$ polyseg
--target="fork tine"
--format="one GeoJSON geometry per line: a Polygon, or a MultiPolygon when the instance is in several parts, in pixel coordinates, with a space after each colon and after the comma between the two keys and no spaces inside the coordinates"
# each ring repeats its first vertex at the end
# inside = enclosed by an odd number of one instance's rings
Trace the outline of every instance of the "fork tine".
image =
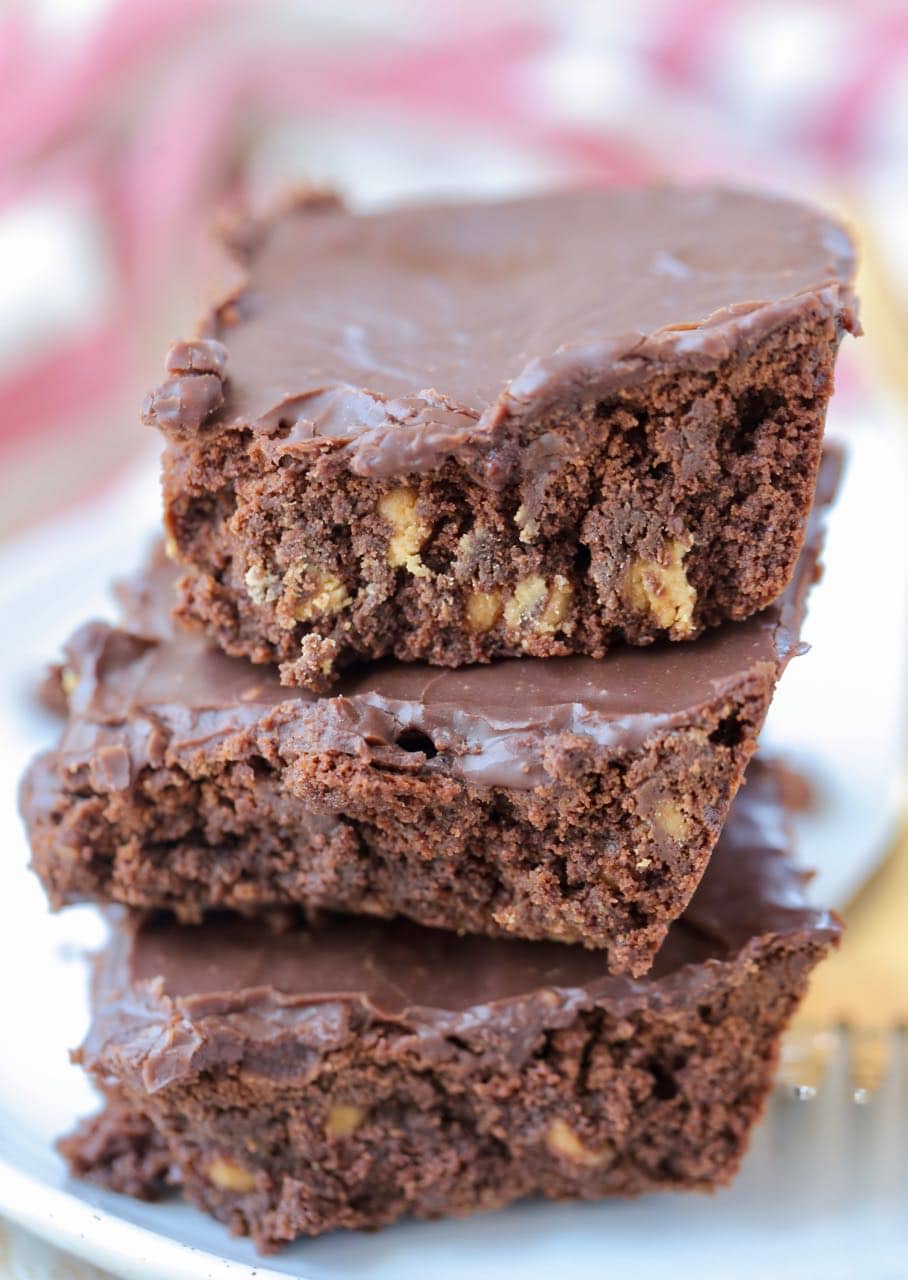
{"type": "Polygon", "coordinates": [[[854,1105],[847,1108],[852,1136],[851,1155],[865,1195],[870,1195],[878,1205],[890,1204],[903,1208],[908,1162],[908,1077],[905,1072],[905,1035],[898,1031],[869,1031],[863,1029],[849,1036],[849,1086],[854,1105]]]}
{"type": "Polygon", "coordinates": [[[897,1034],[889,1029],[867,1027],[852,1029],[848,1035],[850,1079],[854,1102],[863,1106],[870,1102],[886,1080],[896,1059],[897,1034]]]}
{"type": "Polygon", "coordinates": [[[797,1025],[786,1037],[783,1043],[777,1075],[777,1084],[792,1094],[797,1100],[808,1101],[815,1097],[828,1071],[831,1059],[838,1045],[837,1031],[797,1025]]]}
{"type": "Polygon", "coordinates": [[[828,1074],[833,1058],[843,1046],[845,1051],[849,1086],[854,1102],[860,1105],[868,1103],[882,1086],[903,1056],[900,1047],[904,1038],[897,1029],[880,1027],[842,1027],[838,1029],[820,1029],[809,1026],[798,1026],[787,1035],[782,1048],[777,1076],[777,1087],[790,1092],[797,1100],[808,1101],[816,1097],[828,1074]]]}
{"type": "Polygon", "coordinates": [[[847,1204],[853,1175],[850,1124],[852,1111],[845,1037],[839,1030],[815,1028],[795,1037],[796,1056],[789,1054],[790,1075],[785,1087],[777,1091],[769,1127],[776,1187],[773,1196],[774,1211],[786,1220],[847,1204]],[[823,1178],[817,1178],[818,1167],[824,1170],[823,1178]]]}

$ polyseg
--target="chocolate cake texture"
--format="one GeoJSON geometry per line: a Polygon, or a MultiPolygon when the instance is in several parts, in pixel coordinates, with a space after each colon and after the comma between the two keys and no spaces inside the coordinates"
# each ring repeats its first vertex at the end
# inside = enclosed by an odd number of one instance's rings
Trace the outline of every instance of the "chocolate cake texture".
{"type": "Polygon", "coordinates": [[[751,619],[712,630],[694,645],[627,646],[606,658],[519,659],[452,671],[392,662],[347,674],[332,698],[282,687],[273,672],[221,654],[196,633],[173,629],[169,617],[173,571],[164,558],[123,593],[126,616],[120,627],[91,622],[72,638],[64,665],[71,716],[57,748],[35,760],[23,783],[22,800],[36,869],[55,906],[86,900],[174,910],[186,921],[223,907],[251,914],[291,906],[408,918],[457,931],[579,942],[605,951],[612,971],[642,974],[697,886],[753,749],[777,680],[795,651],[809,586],[816,576],[822,521],[839,466],[829,457],[812,534],[784,599],[751,619]]]}
{"type": "Polygon", "coordinates": [[[774,601],[791,581],[812,500],[837,347],[844,331],[857,332],[851,242],[841,225],[811,207],[743,192],[664,186],[567,192],[507,202],[411,207],[358,216],[330,197],[301,199],[274,218],[232,238],[243,281],[203,319],[196,339],[175,344],[168,357],[166,381],[148,397],[144,417],[167,437],[162,479],[170,550],[183,570],[180,611],[229,653],[280,664],[283,681],[323,690],[350,661],[388,657],[454,667],[502,656],[603,656],[616,641],[689,640],[727,619],[745,619],[774,601]]]}
{"type": "Polygon", "coordinates": [[[213,917],[198,927],[159,917],[121,922],[96,968],[94,1022],[78,1058],[109,1097],[109,1108],[61,1145],[75,1172],[110,1187],[153,1197],[177,1183],[192,1201],[265,1250],[337,1227],[379,1227],[407,1214],[433,1218],[494,1208],[530,1194],[588,1199],[666,1189],[711,1189],[732,1179],[772,1082],[780,1034],[803,992],[810,970],[838,938],[837,919],[806,904],[803,874],[789,861],[787,828],[774,775],[757,761],[752,768],[698,892],[682,920],[674,924],[650,974],[640,980],[609,974],[601,954],[566,945],[467,938],[406,924],[339,918],[274,934],[263,923],[213,917]]]}

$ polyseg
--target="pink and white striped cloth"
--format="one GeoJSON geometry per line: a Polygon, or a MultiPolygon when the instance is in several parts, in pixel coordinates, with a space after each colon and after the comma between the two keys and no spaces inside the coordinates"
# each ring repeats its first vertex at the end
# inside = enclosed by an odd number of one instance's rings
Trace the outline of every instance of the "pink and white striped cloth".
{"type": "Polygon", "coordinates": [[[857,193],[904,169],[908,145],[908,5],[837,0],[596,0],[431,4],[413,2],[296,4],[280,0],[114,0],[83,26],[56,22],[25,1],[0,18],[0,467],[7,476],[38,475],[13,514],[31,517],[105,475],[140,444],[134,413],[168,336],[190,325],[200,285],[199,245],[216,206],[253,191],[265,197],[291,182],[332,182],[362,202],[446,191],[502,191],[554,181],[636,181],[657,175],[759,182],[809,194],[857,193]],[[17,249],[24,210],[38,209],[60,241],[56,252],[17,249]],[[18,272],[36,319],[23,340],[17,313],[3,315],[3,281],[18,272]],[[56,488],[33,464],[54,449],[56,488]],[[56,304],[68,290],[77,300],[61,319],[56,304]]]}

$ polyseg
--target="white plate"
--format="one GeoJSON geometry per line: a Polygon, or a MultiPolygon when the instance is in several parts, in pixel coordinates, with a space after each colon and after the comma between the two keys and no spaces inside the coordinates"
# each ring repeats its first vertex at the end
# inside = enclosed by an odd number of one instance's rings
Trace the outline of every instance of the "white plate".
{"type": "MultiPolygon", "coordinates": [[[[27,851],[12,799],[17,779],[30,753],[51,740],[56,726],[33,702],[34,674],[74,626],[91,613],[112,613],[105,593],[110,577],[131,570],[157,519],[157,486],[147,466],[113,498],[28,539],[0,556],[0,716],[0,828],[5,839],[0,885],[0,1211],[77,1254],[129,1277],[296,1277],[402,1280],[412,1277],[535,1277],[633,1274],[636,1280],[672,1273],[702,1277],[851,1275],[901,1276],[906,1246],[901,1183],[893,1173],[893,1126],[871,1140],[883,1144],[872,1161],[851,1155],[845,1143],[872,1141],[854,1128],[871,1126],[873,1109],[839,1108],[821,1121],[818,1107],[776,1103],[785,1121],[764,1126],[737,1185],[713,1198],[655,1196],[633,1204],[523,1206],[463,1222],[401,1225],[377,1235],[339,1234],[299,1244],[263,1264],[246,1241],[231,1239],[219,1225],[177,1200],[152,1207],[71,1182],[53,1150],[53,1139],[94,1106],[91,1090],[65,1054],[82,1037],[87,1017],[82,949],[101,939],[101,924],[87,907],[50,917],[36,882],[26,871],[27,851]]],[[[815,892],[822,901],[842,903],[876,863],[893,826],[901,795],[905,738],[908,551],[908,457],[898,429],[880,419],[847,428],[852,454],[843,496],[831,522],[827,576],[812,599],[808,633],[817,646],[809,659],[793,663],[773,710],[769,741],[786,745],[815,782],[821,804],[802,821],[804,859],[820,869],[815,892]]]]}

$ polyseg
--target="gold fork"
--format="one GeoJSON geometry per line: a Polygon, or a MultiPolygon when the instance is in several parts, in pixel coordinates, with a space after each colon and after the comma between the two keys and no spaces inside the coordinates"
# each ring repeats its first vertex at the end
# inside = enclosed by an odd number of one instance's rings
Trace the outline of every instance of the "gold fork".
{"type": "MultiPolygon", "coordinates": [[[[900,832],[884,862],[844,911],[847,927],[840,950],[816,971],[807,997],[785,1041],[779,1075],[780,1086],[806,1099],[814,1096],[836,1057],[844,1058],[854,1100],[860,1104],[870,1101],[903,1053],[908,1011],[908,814],[906,810],[900,832]]],[[[866,336],[861,345],[871,380],[882,380],[887,392],[902,405],[908,425],[908,308],[890,283],[890,276],[872,230],[872,218],[845,206],[862,252],[857,286],[866,336]]],[[[904,764],[908,790],[908,761],[904,764]]]]}
{"type": "Polygon", "coordinates": [[[882,1084],[897,1055],[897,1037],[908,1028],[908,943],[905,924],[908,919],[908,826],[906,822],[889,856],[844,912],[847,926],[840,950],[815,971],[810,991],[785,1042],[779,1074],[781,1085],[810,1098],[822,1082],[833,1055],[842,1049],[838,1028],[847,1030],[846,1048],[854,1101],[867,1102],[882,1084]]]}

